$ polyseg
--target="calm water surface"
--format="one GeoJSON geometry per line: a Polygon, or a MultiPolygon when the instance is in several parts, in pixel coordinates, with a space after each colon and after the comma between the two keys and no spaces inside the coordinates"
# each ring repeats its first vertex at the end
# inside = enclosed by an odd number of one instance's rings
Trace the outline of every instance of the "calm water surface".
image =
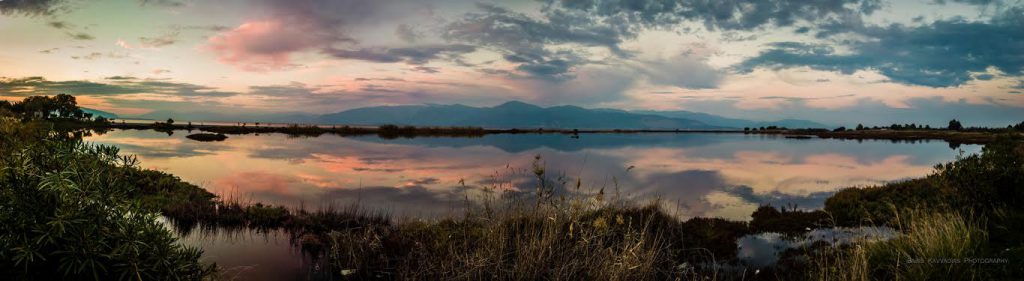
{"type": "MultiPolygon", "coordinates": [[[[311,207],[358,202],[366,208],[388,211],[397,216],[431,218],[459,213],[468,198],[478,197],[480,187],[530,191],[537,183],[530,169],[537,155],[551,178],[565,178],[566,190],[574,190],[577,177],[582,183],[581,193],[595,193],[603,187],[610,191],[617,185],[623,195],[640,200],[660,198],[682,216],[710,216],[744,220],[761,204],[796,205],[802,208],[820,208],[831,193],[844,187],[869,185],[926,176],[935,164],[952,160],[960,153],[977,153],[981,146],[967,145],[954,149],[942,141],[907,143],[819,139],[801,140],[769,136],[734,134],[583,134],[578,140],[559,134],[489,135],[477,138],[441,138],[383,139],[376,136],[344,137],[328,135],[317,137],[290,137],[282,134],[232,135],[224,142],[198,142],[186,139],[184,130],[170,135],[156,131],[118,130],[86,138],[91,142],[119,146],[124,153],[137,154],[144,167],[166,171],[221,195],[254,202],[311,207]]],[[[186,243],[205,247],[209,260],[242,268],[248,272],[279,271],[281,266],[301,273],[311,270],[298,258],[278,262],[283,257],[302,257],[287,246],[287,235],[237,234],[232,237],[197,233],[185,238],[186,243]]]]}

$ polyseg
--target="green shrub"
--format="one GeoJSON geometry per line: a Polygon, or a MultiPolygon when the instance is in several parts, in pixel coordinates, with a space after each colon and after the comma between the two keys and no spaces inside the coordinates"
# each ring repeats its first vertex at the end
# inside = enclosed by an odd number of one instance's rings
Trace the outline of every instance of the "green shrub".
{"type": "Polygon", "coordinates": [[[214,268],[199,262],[201,250],[180,246],[173,235],[157,221],[157,215],[143,208],[131,197],[141,189],[129,175],[138,171],[134,158],[119,156],[115,147],[88,145],[50,130],[41,124],[23,124],[14,120],[0,119],[0,191],[0,260],[0,275],[17,279],[55,280],[59,279],[134,280],[197,280],[212,275],[214,268]]]}

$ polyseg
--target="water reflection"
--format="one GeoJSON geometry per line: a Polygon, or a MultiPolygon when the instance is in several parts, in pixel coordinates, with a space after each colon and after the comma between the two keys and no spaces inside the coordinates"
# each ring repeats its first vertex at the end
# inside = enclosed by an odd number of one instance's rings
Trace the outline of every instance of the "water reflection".
{"type": "Polygon", "coordinates": [[[845,228],[835,228],[815,229],[798,237],[788,237],[779,233],[762,233],[743,236],[737,240],[738,250],[738,258],[750,266],[761,267],[775,264],[786,250],[800,248],[808,248],[817,243],[825,243],[822,245],[836,246],[859,242],[870,242],[890,240],[897,237],[899,233],[894,229],[886,227],[867,227],[845,228]]]}
{"type": "MultiPolygon", "coordinates": [[[[291,137],[279,134],[259,135],[233,135],[225,141],[213,143],[188,140],[185,135],[151,131],[119,130],[86,136],[86,141],[119,146],[124,153],[137,154],[145,167],[166,171],[218,194],[238,200],[308,208],[356,203],[371,210],[386,211],[400,217],[440,217],[459,213],[484,187],[532,192],[538,181],[530,169],[537,155],[553,183],[567,183],[555,193],[593,194],[602,189],[641,200],[657,198],[681,216],[713,216],[745,221],[759,205],[766,204],[819,208],[830,194],[842,187],[870,185],[928,175],[934,164],[953,160],[958,153],[977,153],[981,146],[965,145],[953,150],[944,142],[847,141],[818,139],[800,140],[758,135],[722,134],[584,134],[578,139],[556,134],[489,135],[477,138],[444,138],[384,139],[374,136],[345,137],[330,135],[315,137],[291,137]],[[581,184],[580,191],[575,188],[577,178],[581,184]]],[[[225,276],[248,280],[305,280],[331,278],[319,270],[319,265],[292,245],[289,234],[280,231],[230,230],[191,225],[169,225],[179,230],[185,244],[205,249],[204,259],[219,263],[225,276]]],[[[769,261],[776,256],[774,251],[758,251],[769,261]]],[[[776,244],[762,243],[772,249],[776,244]]]]}
{"type": "Polygon", "coordinates": [[[803,208],[820,208],[824,199],[838,188],[869,185],[927,175],[934,164],[952,160],[959,153],[975,153],[981,146],[968,145],[952,151],[945,142],[894,143],[889,141],[798,140],[756,135],[728,134],[595,134],[576,139],[557,134],[488,135],[480,138],[444,138],[382,139],[375,136],[344,137],[329,135],[296,138],[278,134],[260,135],[234,135],[224,142],[206,143],[186,139],[183,134],[169,135],[155,131],[116,130],[105,134],[89,136],[87,140],[121,147],[123,152],[139,155],[144,166],[169,172],[221,195],[253,201],[290,206],[316,206],[357,202],[370,208],[388,210],[399,216],[435,217],[457,213],[481,186],[530,191],[536,184],[536,178],[527,170],[538,154],[549,175],[574,183],[578,177],[583,187],[579,193],[593,193],[600,189],[618,188],[623,195],[644,199],[658,197],[671,204],[684,216],[711,216],[745,220],[759,204],[794,204],[803,208]]]}
{"type": "Polygon", "coordinates": [[[213,228],[183,228],[173,224],[171,220],[162,219],[162,223],[169,228],[174,230],[183,245],[204,249],[203,262],[215,262],[218,267],[219,280],[329,280],[333,277],[326,269],[323,258],[302,252],[301,248],[294,245],[291,235],[283,230],[259,230],[240,228],[221,229],[213,228]]]}

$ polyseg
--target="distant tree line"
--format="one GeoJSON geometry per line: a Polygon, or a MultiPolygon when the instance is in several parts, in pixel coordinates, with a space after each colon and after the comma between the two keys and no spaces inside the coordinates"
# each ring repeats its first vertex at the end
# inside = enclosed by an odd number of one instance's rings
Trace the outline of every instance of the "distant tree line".
{"type": "MultiPolygon", "coordinates": [[[[874,130],[941,130],[964,131],[975,131],[998,130],[998,128],[993,128],[973,127],[969,128],[964,126],[959,120],[954,119],[947,122],[947,127],[936,127],[934,128],[929,125],[912,123],[902,124],[892,124],[888,126],[875,126],[869,127],[859,123],[853,130],[843,126],[831,130],[834,132],[841,132],[855,130],[855,131],[874,130]]],[[[769,126],[763,127],[745,127],[744,132],[789,130],[785,127],[769,126]]],[[[1007,126],[1007,129],[1024,132],[1024,122],[1007,126]]],[[[829,131],[826,129],[801,129],[801,131],[829,131]]]]}
{"type": "MultiPolygon", "coordinates": [[[[62,120],[93,121],[93,114],[85,112],[78,106],[76,98],[74,96],[66,94],[59,94],[55,96],[33,96],[25,98],[24,100],[12,103],[8,101],[0,101],[0,113],[6,113],[26,119],[62,120]]],[[[99,116],[94,121],[107,122],[106,118],[99,116]]]]}

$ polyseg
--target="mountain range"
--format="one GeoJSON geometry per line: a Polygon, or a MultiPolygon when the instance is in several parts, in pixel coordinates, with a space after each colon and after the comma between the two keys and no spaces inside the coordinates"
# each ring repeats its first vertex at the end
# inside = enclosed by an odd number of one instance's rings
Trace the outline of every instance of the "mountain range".
{"type": "Polygon", "coordinates": [[[95,109],[85,108],[81,108],[83,112],[91,114],[94,117],[103,117],[107,119],[115,119],[120,118],[118,115],[113,113],[95,109]]]}
{"type": "Polygon", "coordinates": [[[684,111],[628,111],[613,109],[589,109],[576,106],[563,106],[543,107],[517,101],[511,101],[492,107],[475,107],[457,104],[451,105],[409,105],[364,107],[334,113],[319,115],[299,113],[253,114],[239,114],[200,112],[178,112],[158,111],[132,117],[157,120],[172,118],[184,120],[223,121],[234,122],[238,120],[253,122],[304,123],[359,125],[376,125],[389,124],[419,126],[472,126],[492,128],[634,129],[720,129],[767,126],[779,126],[793,128],[826,128],[826,125],[806,120],[787,119],[769,122],[730,118],[704,113],[684,111]]]}

